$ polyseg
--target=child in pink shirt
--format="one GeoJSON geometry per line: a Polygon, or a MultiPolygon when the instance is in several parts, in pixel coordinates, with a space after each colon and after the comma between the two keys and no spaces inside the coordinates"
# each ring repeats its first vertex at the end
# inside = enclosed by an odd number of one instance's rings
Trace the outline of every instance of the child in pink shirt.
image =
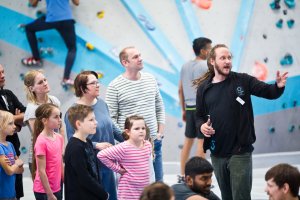
{"type": "Polygon", "coordinates": [[[46,199],[51,200],[62,200],[61,187],[61,183],[63,176],[62,160],[63,144],[63,139],[61,135],[57,134],[54,130],[60,128],[61,124],[60,110],[54,104],[48,103],[47,104],[43,104],[38,107],[35,113],[36,115],[36,119],[34,127],[33,144],[34,148],[33,173],[34,176],[35,174],[33,187],[35,198],[38,200],[46,199]]]}
{"type": "Polygon", "coordinates": [[[142,192],[144,187],[150,183],[150,169],[149,160],[151,159],[152,147],[150,142],[145,140],[146,132],[146,125],[143,117],[138,116],[134,115],[135,116],[128,117],[125,121],[125,132],[128,137],[126,141],[117,145],[110,147],[99,152],[97,156],[103,164],[114,171],[121,174],[119,181],[118,188],[118,200],[138,200],[142,192]]]}

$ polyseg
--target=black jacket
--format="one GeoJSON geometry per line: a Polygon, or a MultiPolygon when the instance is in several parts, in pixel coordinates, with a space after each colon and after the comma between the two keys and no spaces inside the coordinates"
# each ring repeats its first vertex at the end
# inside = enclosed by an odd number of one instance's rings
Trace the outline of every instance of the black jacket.
{"type": "MultiPolygon", "coordinates": [[[[7,111],[15,115],[15,111],[17,107],[21,112],[25,112],[26,108],[18,99],[14,94],[12,91],[5,89],[0,89],[0,110],[1,110],[7,111]],[[8,104],[8,110],[2,97],[3,95],[5,97],[8,104]]],[[[13,145],[16,151],[17,156],[21,155],[20,154],[20,149],[19,151],[20,146],[20,142],[17,133],[15,133],[15,134],[11,136],[7,136],[6,140],[11,142],[13,145]]]]}
{"type": "MultiPolygon", "coordinates": [[[[230,91],[232,91],[231,95],[232,97],[232,105],[231,105],[234,118],[228,120],[235,120],[236,125],[231,131],[232,136],[236,138],[236,143],[231,153],[229,154],[238,154],[248,152],[252,152],[253,148],[252,144],[254,143],[256,139],[254,127],[254,117],[251,99],[251,95],[253,95],[269,99],[275,99],[281,96],[284,91],[284,88],[278,88],[276,83],[274,84],[268,84],[264,82],[257,80],[256,78],[244,73],[231,72],[228,76],[226,80],[230,91]],[[235,98],[239,97],[246,103],[242,106],[235,98]]],[[[211,77],[203,82],[198,88],[197,93],[196,104],[196,108],[197,126],[200,130],[201,125],[207,121],[207,116],[209,112],[205,103],[205,95],[208,90],[213,86],[211,77]]],[[[211,144],[211,138],[205,137],[204,144],[204,149],[205,151],[210,148],[211,144]]],[[[225,155],[221,152],[212,152],[215,156],[219,156],[223,157],[229,155],[225,155]]],[[[219,144],[226,145],[221,143],[222,137],[216,137],[216,140],[219,140],[219,144]]],[[[215,98],[221,98],[220,96],[215,98]]],[[[218,133],[214,134],[217,135],[218,133]]]]}

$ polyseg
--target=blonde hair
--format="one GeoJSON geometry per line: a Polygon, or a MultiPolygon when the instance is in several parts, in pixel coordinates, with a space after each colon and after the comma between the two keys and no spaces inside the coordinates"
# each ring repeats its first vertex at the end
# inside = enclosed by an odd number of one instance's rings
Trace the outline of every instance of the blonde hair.
{"type": "Polygon", "coordinates": [[[214,67],[211,63],[211,61],[216,59],[216,49],[221,48],[229,48],[224,44],[216,44],[211,50],[208,55],[207,61],[208,71],[203,75],[197,79],[193,80],[193,86],[195,86],[197,88],[206,80],[210,78],[210,77],[214,77],[215,73],[214,71],[214,67]]]}
{"type": "Polygon", "coordinates": [[[128,60],[128,55],[127,51],[128,49],[132,49],[136,47],[132,46],[128,46],[130,47],[125,47],[119,54],[119,59],[121,64],[123,65],[122,62],[124,60],[128,60]]]}
{"type": "Polygon", "coordinates": [[[7,126],[8,126],[9,122],[13,121],[14,119],[13,115],[9,112],[1,110],[0,111],[0,131],[4,130],[7,126]]]}
{"type": "Polygon", "coordinates": [[[25,75],[24,79],[24,83],[26,95],[26,97],[29,103],[30,102],[36,104],[38,103],[37,100],[36,94],[32,91],[31,91],[30,87],[33,87],[35,83],[35,79],[38,74],[44,74],[42,70],[29,70],[25,75]]]}

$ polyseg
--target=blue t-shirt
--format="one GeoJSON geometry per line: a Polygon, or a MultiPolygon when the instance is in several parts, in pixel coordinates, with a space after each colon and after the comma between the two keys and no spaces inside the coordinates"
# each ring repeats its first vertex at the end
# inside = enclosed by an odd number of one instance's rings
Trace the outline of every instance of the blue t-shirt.
{"type": "MultiPolygon", "coordinates": [[[[15,186],[15,174],[10,176],[6,174],[6,173],[2,167],[1,165],[0,168],[0,186],[1,184],[0,191],[0,199],[3,198],[14,198],[16,197],[15,186]]],[[[8,146],[6,146],[0,143],[0,156],[4,155],[10,159],[11,164],[12,166],[15,162],[15,159],[16,153],[12,143],[8,142],[8,146]]]]}
{"type": "Polygon", "coordinates": [[[69,0],[46,0],[47,8],[46,18],[46,22],[54,22],[58,21],[67,20],[73,19],[72,16],[71,8],[69,2],[69,0]]]}

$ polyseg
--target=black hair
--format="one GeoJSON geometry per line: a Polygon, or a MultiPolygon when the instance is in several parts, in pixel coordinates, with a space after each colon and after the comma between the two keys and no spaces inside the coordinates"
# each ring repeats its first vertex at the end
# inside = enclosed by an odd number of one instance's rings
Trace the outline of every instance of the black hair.
{"type": "Polygon", "coordinates": [[[211,44],[213,42],[209,39],[204,37],[198,37],[200,38],[196,38],[193,42],[193,49],[196,56],[199,56],[200,54],[201,49],[205,49],[205,48],[207,44],[211,44]]]}
{"type": "Polygon", "coordinates": [[[185,176],[189,176],[193,178],[197,175],[199,175],[205,173],[211,173],[213,172],[213,168],[211,164],[205,159],[204,158],[195,156],[196,157],[193,157],[189,160],[188,161],[185,166],[185,176]]]}

